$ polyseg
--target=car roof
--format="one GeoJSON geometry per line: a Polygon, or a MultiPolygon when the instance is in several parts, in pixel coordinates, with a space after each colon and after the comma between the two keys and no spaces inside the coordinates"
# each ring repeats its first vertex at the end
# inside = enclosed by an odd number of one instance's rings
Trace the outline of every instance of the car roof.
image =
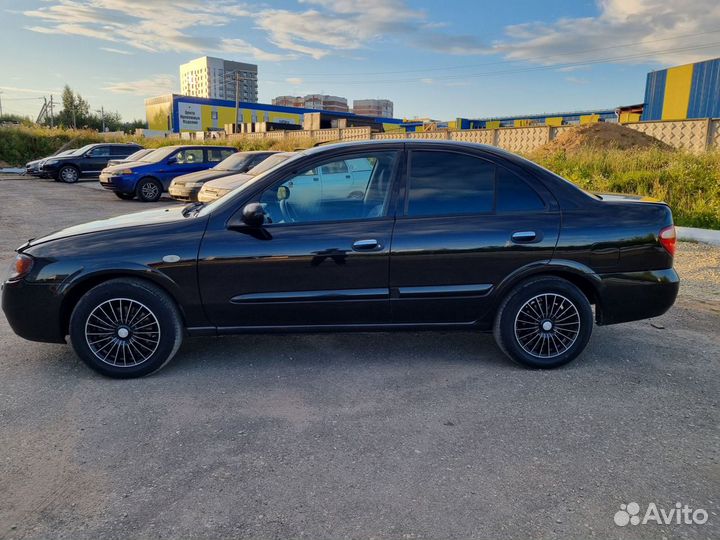
{"type": "Polygon", "coordinates": [[[190,144],[192,145],[171,145],[163,146],[156,148],[157,150],[167,148],[174,148],[178,149],[183,148],[216,148],[237,150],[238,149],[232,146],[218,145],[190,144]]]}

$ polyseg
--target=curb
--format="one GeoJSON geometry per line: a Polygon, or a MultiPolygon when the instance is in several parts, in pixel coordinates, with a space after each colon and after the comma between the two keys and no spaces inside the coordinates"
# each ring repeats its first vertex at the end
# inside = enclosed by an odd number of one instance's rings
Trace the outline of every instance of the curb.
{"type": "Polygon", "coordinates": [[[688,240],[700,242],[718,246],[720,246],[720,230],[712,230],[697,228],[676,226],[677,235],[679,240],[688,240]]]}

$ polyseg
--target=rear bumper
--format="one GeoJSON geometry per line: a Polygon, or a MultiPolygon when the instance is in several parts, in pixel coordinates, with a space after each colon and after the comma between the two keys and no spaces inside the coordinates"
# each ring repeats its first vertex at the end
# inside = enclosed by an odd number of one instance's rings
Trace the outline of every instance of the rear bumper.
{"type": "Polygon", "coordinates": [[[600,284],[598,288],[598,310],[597,321],[600,326],[656,317],[661,315],[668,311],[675,301],[679,290],[679,278],[675,270],[671,269],[635,272],[599,274],[600,284]]]}
{"type": "Polygon", "coordinates": [[[21,280],[4,282],[2,286],[2,309],[13,331],[19,336],[27,340],[54,343],[65,343],[65,337],[61,329],[60,315],[61,299],[55,292],[55,285],[45,284],[34,284],[21,280]]]}

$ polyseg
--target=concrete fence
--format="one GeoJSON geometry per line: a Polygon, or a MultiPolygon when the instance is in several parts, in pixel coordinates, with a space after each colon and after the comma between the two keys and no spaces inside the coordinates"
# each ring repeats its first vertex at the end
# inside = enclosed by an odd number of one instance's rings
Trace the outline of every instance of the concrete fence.
{"type": "MultiPolygon", "coordinates": [[[[360,127],[312,130],[278,131],[232,134],[227,137],[231,140],[250,139],[287,140],[310,138],[318,142],[361,140],[376,139],[382,140],[401,139],[453,140],[478,143],[497,146],[513,152],[528,153],[542,146],[573,126],[546,126],[430,132],[400,132],[372,133],[370,127],[360,127]]],[[[698,152],[720,148],[720,119],[644,122],[623,124],[627,127],[647,134],[673,147],[698,152]]]]}

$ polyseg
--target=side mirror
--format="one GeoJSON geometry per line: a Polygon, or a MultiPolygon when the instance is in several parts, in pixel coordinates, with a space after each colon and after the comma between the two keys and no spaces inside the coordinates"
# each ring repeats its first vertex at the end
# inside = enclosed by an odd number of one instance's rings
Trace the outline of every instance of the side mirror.
{"type": "Polygon", "coordinates": [[[172,165],[177,163],[177,158],[176,156],[172,156],[168,158],[166,162],[168,165],[172,165]]]}
{"type": "Polygon", "coordinates": [[[265,222],[265,211],[260,203],[254,202],[256,203],[250,203],[245,206],[242,211],[242,220],[247,226],[254,227],[261,227],[265,222]]]}

